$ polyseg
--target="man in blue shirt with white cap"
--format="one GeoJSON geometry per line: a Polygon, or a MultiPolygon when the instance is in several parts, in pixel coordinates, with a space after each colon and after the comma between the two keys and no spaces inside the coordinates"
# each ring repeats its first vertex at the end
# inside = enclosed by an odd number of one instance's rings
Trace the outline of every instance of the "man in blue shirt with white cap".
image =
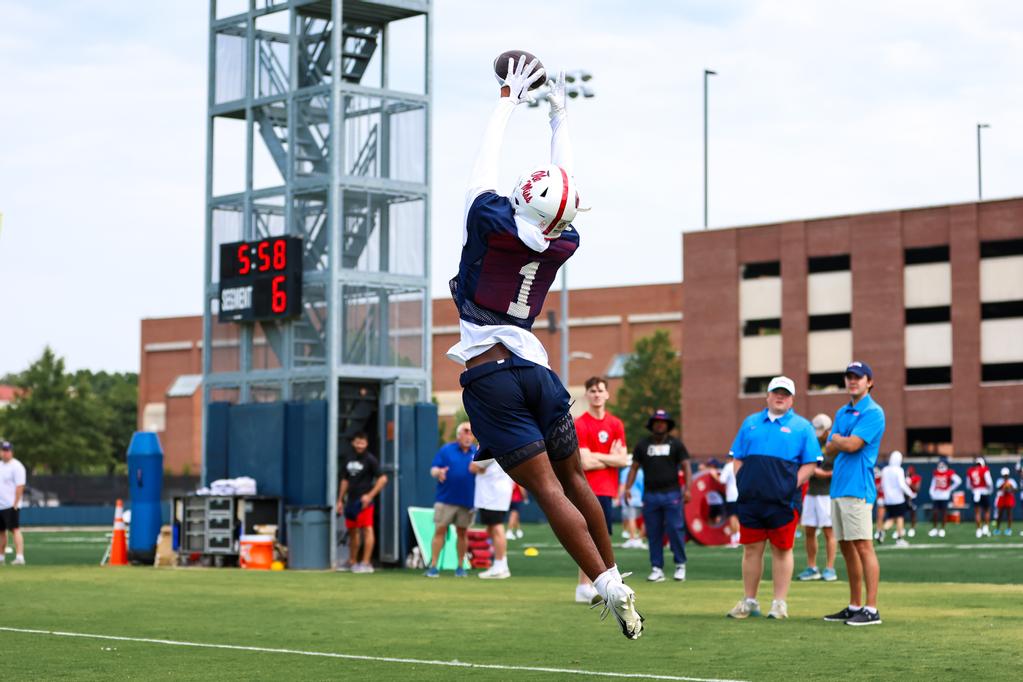
{"type": "Polygon", "coordinates": [[[802,504],[801,487],[813,473],[820,455],[820,447],[813,427],[810,422],[793,411],[795,384],[789,377],[779,376],[769,381],[766,408],[747,417],[740,428],[729,453],[735,460],[734,467],[738,490],[737,508],[740,526],[740,541],[744,549],[742,568],[745,595],[727,615],[739,619],[761,615],[756,595],[763,571],[764,553],[769,540],[772,552],[773,602],[768,618],[788,618],[786,599],[793,571],[792,550],[802,504]]]}
{"type": "Polygon", "coordinates": [[[877,603],[879,564],[872,543],[872,509],[877,496],[873,473],[885,427],[885,411],[869,396],[874,384],[871,366],[859,361],[848,364],[844,379],[850,402],[838,409],[826,447],[827,454],[836,455],[830,491],[832,502],[833,529],[846,565],[850,586],[850,601],[847,607],[836,613],[825,616],[824,620],[857,626],[881,624],[877,603]],[[866,589],[866,602],[861,598],[864,585],[866,589]]]}

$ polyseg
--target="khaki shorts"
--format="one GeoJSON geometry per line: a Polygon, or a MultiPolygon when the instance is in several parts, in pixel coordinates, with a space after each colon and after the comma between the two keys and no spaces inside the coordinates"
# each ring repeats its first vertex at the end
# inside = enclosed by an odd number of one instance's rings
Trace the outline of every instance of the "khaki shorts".
{"type": "Polygon", "coordinates": [[[831,514],[835,538],[839,541],[872,540],[873,534],[872,528],[873,506],[867,503],[863,498],[847,497],[831,498],[831,514]]]}
{"type": "Polygon", "coordinates": [[[459,528],[467,528],[473,523],[474,513],[472,509],[460,506],[437,502],[434,506],[434,522],[436,526],[447,526],[453,524],[459,528]]]}

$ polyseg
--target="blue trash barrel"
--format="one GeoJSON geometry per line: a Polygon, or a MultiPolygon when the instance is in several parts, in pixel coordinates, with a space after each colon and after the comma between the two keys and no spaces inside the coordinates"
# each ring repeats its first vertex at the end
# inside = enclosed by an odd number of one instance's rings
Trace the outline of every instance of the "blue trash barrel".
{"type": "Polygon", "coordinates": [[[307,569],[322,570],[330,567],[330,516],[333,509],[329,507],[314,506],[310,507],[286,507],[286,524],[288,544],[288,569],[307,569]]]}
{"type": "Polygon", "coordinates": [[[163,464],[163,451],[156,433],[139,431],[132,436],[127,452],[127,462],[129,477],[131,519],[128,549],[129,560],[135,563],[153,563],[161,525],[161,507],[163,464]]]}

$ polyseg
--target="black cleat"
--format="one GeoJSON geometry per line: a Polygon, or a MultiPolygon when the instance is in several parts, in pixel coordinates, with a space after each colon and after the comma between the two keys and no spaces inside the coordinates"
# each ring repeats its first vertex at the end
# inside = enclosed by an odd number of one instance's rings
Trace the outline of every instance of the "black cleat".
{"type": "Polygon", "coordinates": [[[845,622],[857,614],[862,612],[864,610],[852,610],[847,607],[836,613],[824,616],[823,620],[829,622],[845,622]]]}
{"type": "Polygon", "coordinates": [[[883,623],[878,612],[871,613],[864,608],[854,614],[852,617],[845,621],[845,625],[858,626],[876,625],[883,623]]]}

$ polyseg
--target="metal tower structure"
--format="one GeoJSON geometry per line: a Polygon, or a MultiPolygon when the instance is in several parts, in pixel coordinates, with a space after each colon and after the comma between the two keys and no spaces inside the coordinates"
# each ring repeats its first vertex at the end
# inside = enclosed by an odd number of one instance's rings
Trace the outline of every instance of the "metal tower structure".
{"type": "MultiPolygon", "coordinates": [[[[396,468],[397,406],[428,399],[430,392],[430,153],[432,0],[210,0],[203,348],[204,407],[212,401],[243,403],[324,398],[329,405],[327,500],[335,500],[338,462],[352,433],[373,422],[384,470],[396,468]],[[220,322],[220,245],[285,236],[302,238],[301,305],[296,317],[248,322],[220,322]]],[[[382,500],[381,523],[399,523],[395,495],[382,500]]],[[[380,547],[382,560],[397,560],[395,547],[380,547]]]]}

